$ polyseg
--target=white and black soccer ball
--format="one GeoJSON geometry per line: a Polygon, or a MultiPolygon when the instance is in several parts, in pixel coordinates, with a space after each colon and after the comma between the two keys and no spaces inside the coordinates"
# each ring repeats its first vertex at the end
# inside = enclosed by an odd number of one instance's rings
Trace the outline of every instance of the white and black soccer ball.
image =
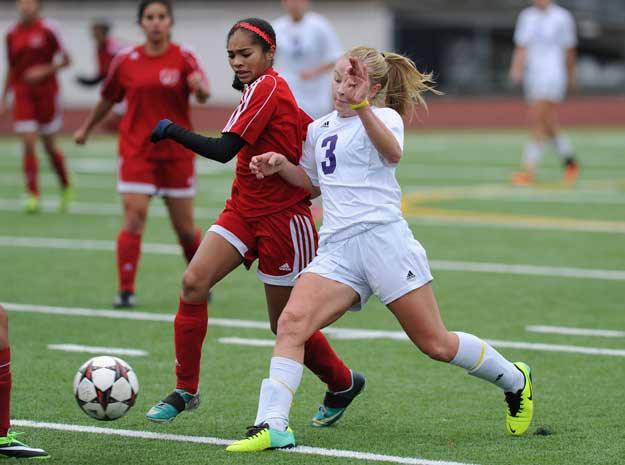
{"type": "Polygon", "coordinates": [[[119,358],[110,356],[98,356],[87,361],[79,369],[74,379],[74,394],[79,406],[86,414],[95,419],[108,421],[117,419],[123,416],[135,403],[139,389],[138,379],[131,366],[119,358]]]}

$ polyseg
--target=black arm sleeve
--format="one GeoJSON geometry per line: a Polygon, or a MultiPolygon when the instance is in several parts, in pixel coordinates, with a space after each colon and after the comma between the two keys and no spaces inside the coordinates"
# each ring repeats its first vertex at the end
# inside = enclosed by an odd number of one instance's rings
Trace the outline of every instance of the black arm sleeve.
{"type": "Polygon", "coordinates": [[[89,87],[94,86],[103,81],[105,76],[100,75],[92,77],[80,76],[79,75],[76,79],[78,83],[84,86],[89,87]]]}
{"type": "Polygon", "coordinates": [[[166,138],[171,139],[177,142],[196,153],[202,156],[222,163],[226,163],[233,159],[246,143],[238,134],[229,132],[223,133],[221,137],[217,138],[207,137],[192,132],[174,123],[167,127],[166,132],[166,138]]]}

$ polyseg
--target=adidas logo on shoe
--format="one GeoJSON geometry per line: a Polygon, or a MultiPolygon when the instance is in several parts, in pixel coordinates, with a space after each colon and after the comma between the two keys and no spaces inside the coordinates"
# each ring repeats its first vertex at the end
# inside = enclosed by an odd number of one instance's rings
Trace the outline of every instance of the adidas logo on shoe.
{"type": "Polygon", "coordinates": [[[279,267],[280,272],[281,271],[285,271],[289,272],[292,271],[292,270],[288,263],[285,263],[279,267]]]}
{"type": "Polygon", "coordinates": [[[407,274],[406,278],[408,281],[412,281],[412,280],[416,279],[416,277],[414,273],[410,270],[409,270],[407,274]]]}

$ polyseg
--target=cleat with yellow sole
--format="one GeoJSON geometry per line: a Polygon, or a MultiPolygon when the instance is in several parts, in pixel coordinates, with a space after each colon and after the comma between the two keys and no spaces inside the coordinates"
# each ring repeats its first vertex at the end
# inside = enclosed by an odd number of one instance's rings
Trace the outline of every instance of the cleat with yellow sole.
{"type": "Polygon", "coordinates": [[[225,449],[229,452],[258,452],[266,450],[279,449],[286,449],[295,447],[296,443],[293,432],[290,427],[285,431],[280,431],[269,428],[268,424],[264,423],[259,425],[250,427],[246,434],[246,438],[235,442],[225,449]]]}
{"type": "Polygon", "coordinates": [[[522,362],[517,362],[513,364],[523,373],[525,379],[525,383],[524,387],[515,393],[506,391],[505,396],[508,407],[506,414],[506,429],[512,435],[519,436],[524,434],[529,427],[532,421],[534,411],[533,404],[533,388],[531,371],[529,366],[522,362]]]}

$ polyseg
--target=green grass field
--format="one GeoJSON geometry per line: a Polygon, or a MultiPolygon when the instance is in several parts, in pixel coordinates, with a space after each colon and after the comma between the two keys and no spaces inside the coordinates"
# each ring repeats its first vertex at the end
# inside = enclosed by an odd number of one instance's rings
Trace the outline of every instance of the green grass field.
{"type": "MultiPolygon", "coordinates": [[[[625,347],[625,141],[621,130],[579,130],[571,134],[583,166],[580,180],[574,188],[563,187],[556,157],[548,154],[542,164],[538,183],[532,188],[512,188],[506,180],[517,167],[525,137],[523,132],[439,132],[410,134],[398,175],[404,192],[406,213],[416,236],[427,249],[435,278],[435,288],[447,327],[494,340],[507,358],[527,361],[534,370],[536,418],[528,435],[516,439],[505,434],[503,394],[495,387],[467,375],[461,370],[431,361],[406,341],[389,338],[346,339],[330,336],[336,350],[353,367],[366,374],[369,386],[336,427],[318,431],[307,425],[325,390],[313,375],[306,373],[292,410],[292,425],[301,446],[397,456],[388,463],[446,463],[508,465],[600,465],[625,463],[624,407],[625,347]],[[611,337],[531,332],[529,325],[615,330],[611,337]]],[[[29,444],[45,447],[53,456],[49,463],[67,465],[156,464],[339,464],[376,463],[350,454],[340,457],[278,452],[239,456],[227,455],[223,446],[168,440],[88,433],[84,427],[108,428],[177,435],[237,439],[254,420],[260,382],[267,372],[271,348],[219,343],[225,337],[272,339],[267,329],[237,328],[227,323],[210,327],[204,349],[201,409],[166,426],[149,424],[143,416],[149,407],[174,387],[172,323],[18,311],[35,305],[74,308],[110,309],[116,282],[113,247],[121,218],[114,176],[116,145],[114,138],[101,137],[81,149],[62,139],[77,187],[77,201],[68,215],[55,212],[58,190],[54,176],[41,155],[44,212],[30,216],[21,212],[22,186],[18,139],[0,139],[0,302],[8,304],[13,355],[13,419],[78,426],[74,432],[17,426],[29,444]],[[74,344],[145,350],[147,357],[124,356],[140,377],[141,389],[136,406],[123,419],[101,424],[85,416],[74,402],[71,384],[76,370],[91,354],[48,350],[48,344],[74,344]]],[[[184,264],[160,199],[153,200],[144,244],[167,244],[173,249],[145,247],[138,272],[138,312],[173,314],[184,264]]],[[[212,318],[266,321],[263,289],[253,273],[239,269],[218,286],[209,313],[212,318]]],[[[206,230],[228,197],[233,169],[200,159],[198,224],[206,230]]],[[[373,298],[362,312],[346,315],[335,327],[399,331],[399,325],[382,305],[373,298]]]]}

